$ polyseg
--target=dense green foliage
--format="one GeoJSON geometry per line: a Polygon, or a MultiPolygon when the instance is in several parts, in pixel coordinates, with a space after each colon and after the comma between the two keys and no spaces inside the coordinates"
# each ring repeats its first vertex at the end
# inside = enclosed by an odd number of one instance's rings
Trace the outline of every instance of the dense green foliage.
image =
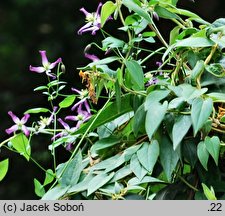
{"type": "MultiPolygon", "coordinates": [[[[54,117],[53,124],[45,122],[45,126],[34,122],[28,128],[31,132],[28,137],[21,133],[16,133],[0,145],[21,154],[25,159],[34,161],[46,174],[45,181],[34,179],[35,193],[43,199],[144,199],[148,200],[157,199],[223,199],[225,191],[224,180],[224,162],[225,96],[224,91],[225,77],[225,56],[224,52],[225,42],[225,19],[218,19],[211,24],[194,13],[177,7],[177,0],[117,0],[105,2],[101,9],[99,34],[101,30],[103,38],[101,42],[93,40],[85,50],[85,54],[89,54],[93,47],[100,50],[105,56],[99,60],[96,56],[92,55],[92,62],[86,66],[79,68],[82,80],[86,85],[87,89],[78,93],[66,95],[62,93],[68,84],[61,80],[64,68],[63,64],[59,63],[55,80],[48,79],[48,84],[36,87],[35,92],[42,92],[47,98],[52,109],[42,108],[28,109],[25,114],[35,115],[49,113],[54,117]],[[53,168],[46,170],[32,158],[32,141],[36,135],[51,135],[48,148],[53,158],[53,168]],[[80,127],[70,128],[61,123],[64,129],[56,121],[58,117],[67,114],[67,120],[70,112],[70,108],[77,99],[84,99],[91,104],[91,112],[85,104],[86,111],[78,112],[76,121],[80,127]],[[59,146],[63,146],[71,152],[70,158],[64,163],[58,164],[55,152],[59,146]],[[172,23],[169,38],[164,38],[156,24],[158,19],[172,23]],[[118,26],[117,33],[105,31],[104,27],[116,22],[118,26]],[[99,108],[95,105],[99,102],[103,105],[99,108]],[[86,120],[80,119],[80,115],[86,116],[86,120]],[[58,109],[54,110],[55,105],[58,109]]],[[[3,160],[0,165],[2,171],[0,179],[5,176],[8,165],[8,160],[3,160]]],[[[21,121],[20,128],[24,132],[21,121]]]]}

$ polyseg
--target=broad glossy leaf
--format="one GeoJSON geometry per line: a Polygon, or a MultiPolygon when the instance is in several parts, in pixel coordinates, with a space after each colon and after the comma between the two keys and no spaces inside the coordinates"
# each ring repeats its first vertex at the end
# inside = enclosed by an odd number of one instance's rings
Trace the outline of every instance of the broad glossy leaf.
{"type": "Polygon", "coordinates": [[[204,99],[200,98],[195,98],[192,104],[191,113],[192,122],[194,130],[194,137],[200,129],[201,129],[204,124],[208,119],[212,111],[213,107],[213,102],[211,98],[204,99]]]}
{"type": "Polygon", "coordinates": [[[144,104],[145,108],[145,110],[148,110],[151,105],[152,104],[156,104],[154,103],[159,102],[168,96],[170,92],[170,90],[155,90],[151,92],[150,92],[146,98],[146,100],[144,104]]]}
{"type": "Polygon", "coordinates": [[[218,162],[220,149],[220,141],[218,137],[216,136],[211,137],[211,138],[207,136],[205,139],[204,144],[205,142],[205,146],[209,153],[213,158],[217,166],[218,166],[218,162]]]}
{"type": "Polygon", "coordinates": [[[202,141],[198,144],[197,149],[197,154],[200,161],[203,167],[207,170],[208,170],[207,166],[209,157],[209,153],[206,148],[205,143],[202,141]]]}
{"type": "Polygon", "coordinates": [[[137,110],[134,115],[133,127],[133,131],[136,136],[137,136],[139,131],[141,130],[145,123],[146,113],[146,112],[144,108],[144,104],[142,104],[137,110]]]}
{"type": "Polygon", "coordinates": [[[135,1],[131,0],[123,0],[122,3],[129,9],[135,12],[141,17],[145,18],[149,23],[152,23],[152,20],[149,14],[137,4],[136,5],[135,1]]]}
{"type": "Polygon", "coordinates": [[[176,14],[171,12],[167,9],[164,7],[162,7],[158,5],[156,5],[154,9],[155,9],[155,11],[158,15],[160,17],[167,19],[182,19],[176,14]]]}
{"type": "Polygon", "coordinates": [[[100,150],[111,147],[119,143],[120,141],[120,137],[114,136],[109,136],[109,137],[101,139],[96,142],[95,143],[90,149],[91,154],[95,154],[96,153],[100,150]]]}
{"type": "MultiPolygon", "coordinates": [[[[77,183],[79,179],[81,173],[83,169],[82,168],[82,156],[80,150],[74,157],[71,162],[70,161],[62,175],[60,180],[60,184],[63,186],[70,186],[77,183]]],[[[66,164],[68,163],[64,163],[64,167],[66,164]]]]}
{"type": "Polygon", "coordinates": [[[166,102],[165,100],[163,104],[157,103],[159,102],[153,103],[148,107],[148,108],[145,121],[145,127],[147,134],[150,140],[160,125],[163,120],[167,110],[168,104],[167,100],[166,102]]]}
{"type": "Polygon", "coordinates": [[[8,170],[9,161],[10,160],[6,159],[0,162],[0,180],[1,182],[6,175],[8,170]]]}
{"type": "Polygon", "coordinates": [[[108,175],[109,174],[103,173],[101,174],[100,174],[96,176],[89,182],[87,192],[87,196],[91,195],[93,193],[100,188],[110,181],[113,177],[115,173],[112,173],[108,175]]]}
{"type": "Polygon", "coordinates": [[[29,161],[31,152],[30,144],[29,141],[26,136],[22,133],[18,134],[17,136],[12,139],[11,138],[11,142],[13,147],[14,148],[29,161]]]}
{"type": "Polygon", "coordinates": [[[110,180],[110,184],[112,182],[115,182],[131,174],[132,172],[130,168],[130,165],[127,165],[123,167],[116,171],[114,177],[110,180]]]}
{"type": "Polygon", "coordinates": [[[191,117],[188,115],[180,115],[175,121],[175,123],[173,127],[172,133],[173,143],[173,147],[175,150],[180,143],[189,130],[191,126],[192,122],[191,121],[191,117]]]}
{"type": "Polygon", "coordinates": [[[192,137],[190,138],[184,139],[184,141],[182,143],[182,154],[185,159],[189,162],[192,167],[195,167],[195,165],[198,160],[197,149],[197,145],[198,141],[192,137]]]}
{"type": "Polygon", "coordinates": [[[65,187],[58,185],[57,186],[53,188],[46,192],[42,198],[42,200],[57,200],[65,194],[66,194],[66,193],[69,188],[69,186],[65,187]]]}
{"type": "Polygon", "coordinates": [[[124,46],[125,42],[122,40],[112,37],[109,37],[105,38],[102,42],[102,47],[105,51],[106,50],[110,48],[119,48],[124,46]]]}
{"type": "Polygon", "coordinates": [[[32,108],[34,109],[30,109],[25,112],[25,114],[30,113],[28,114],[33,113],[31,114],[35,113],[38,113],[45,112],[43,113],[50,112],[50,110],[46,108],[32,108]]]}
{"type": "Polygon", "coordinates": [[[154,139],[151,143],[145,142],[139,150],[137,151],[137,155],[138,159],[143,167],[148,171],[151,173],[152,173],[154,167],[157,161],[159,154],[159,145],[157,141],[155,140],[154,139]]]}
{"type": "Polygon", "coordinates": [[[60,102],[59,105],[60,108],[66,108],[72,105],[76,97],[75,95],[71,95],[67,96],[67,97],[63,99],[64,100],[60,102]]]}
{"type": "Polygon", "coordinates": [[[144,88],[144,74],[142,68],[138,62],[133,60],[131,60],[127,61],[129,60],[125,61],[125,64],[130,75],[132,79],[132,82],[138,86],[138,88],[134,90],[143,90],[144,88]]]}
{"type": "Polygon", "coordinates": [[[220,102],[225,103],[225,94],[224,93],[215,92],[207,94],[207,96],[209,96],[213,101],[214,102],[220,102]]]}
{"type": "Polygon", "coordinates": [[[160,161],[166,176],[167,179],[170,183],[172,176],[172,174],[176,167],[177,163],[179,159],[179,157],[177,153],[173,148],[173,146],[169,138],[164,135],[163,135],[162,139],[160,143],[160,161]]]}
{"type": "Polygon", "coordinates": [[[101,11],[101,27],[103,27],[105,23],[110,16],[115,10],[117,6],[111,1],[107,1],[107,2],[103,4],[101,11]]]}
{"type": "Polygon", "coordinates": [[[153,177],[147,176],[145,176],[141,181],[139,178],[135,177],[131,179],[128,181],[128,185],[137,185],[145,183],[163,183],[163,181],[159,179],[153,177]]]}
{"type": "Polygon", "coordinates": [[[140,163],[136,154],[134,154],[131,159],[130,162],[130,168],[135,175],[141,180],[147,173],[148,172],[140,163]]]}
{"type": "Polygon", "coordinates": [[[177,42],[175,45],[175,47],[191,47],[195,48],[200,47],[210,47],[214,45],[215,43],[209,39],[202,37],[190,37],[188,38],[187,38],[177,42]]]}

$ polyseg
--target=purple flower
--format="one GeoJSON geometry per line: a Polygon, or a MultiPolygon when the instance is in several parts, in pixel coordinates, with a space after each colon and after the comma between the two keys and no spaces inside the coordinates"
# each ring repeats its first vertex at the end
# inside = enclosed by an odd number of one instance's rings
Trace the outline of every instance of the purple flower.
{"type": "Polygon", "coordinates": [[[52,136],[52,140],[54,140],[58,138],[60,138],[66,136],[70,133],[74,132],[78,129],[76,127],[70,128],[70,126],[60,118],[58,120],[62,126],[63,126],[65,130],[64,130],[61,132],[57,134],[53,137],[52,136]]]}
{"type": "Polygon", "coordinates": [[[157,84],[158,83],[158,79],[156,77],[152,77],[145,85],[146,87],[157,84]]]}
{"type": "Polygon", "coordinates": [[[39,73],[43,73],[45,72],[47,76],[54,78],[56,77],[55,75],[51,73],[51,69],[53,69],[58,63],[62,62],[62,59],[60,58],[58,58],[55,62],[51,63],[48,61],[46,54],[46,51],[39,51],[39,52],[41,55],[42,61],[42,65],[44,66],[34,67],[30,65],[29,70],[35,72],[39,73]]]}
{"type": "Polygon", "coordinates": [[[95,35],[97,30],[98,31],[101,27],[101,20],[100,13],[99,11],[102,6],[102,3],[100,2],[97,8],[96,12],[91,13],[87,12],[84,8],[81,8],[80,11],[83,12],[86,17],[86,19],[87,23],[82,27],[78,30],[78,34],[80,35],[85,32],[91,31],[93,36],[94,35],[95,35]]]}
{"type": "Polygon", "coordinates": [[[5,130],[7,134],[10,134],[17,131],[18,130],[22,130],[26,136],[29,136],[30,132],[26,126],[24,124],[26,123],[30,116],[29,114],[25,114],[22,118],[23,119],[20,119],[16,116],[14,115],[12,111],[9,111],[8,113],[11,117],[13,121],[15,124],[11,127],[5,130]]]}
{"type": "Polygon", "coordinates": [[[87,100],[88,95],[88,91],[87,90],[83,90],[81,91],[75,88],[72,88],[72,91],[74,91],[80,95],[79,97],[81,100],[74,105],[71,109],[73,111],[81,104],[85,103],[86,105],[84,106],[88,107],[87,106],[89,107],[87,100]]]}
{"type": "Polygon", "coordinates": [[[96,55],[92,54],[85,53],[85,57],[93,61],[94,62],[98,61],[99,59],[96,55]]]}
{"type": "Polygon", "coordinates": [[[79,104],[77,111],[77,115],[75,116],[69,116],[65,117],[65,120],[77,121],[77,123],[76,128],[78,129],[82,123],[83,123],[90,119],[91,117],[90,107],[89,106],[87,101],[86,99],[83,103],[79,104]],[[86,110],[82,110],[82,106],[84,103],[84,107],[85,105],[86,110]]]}

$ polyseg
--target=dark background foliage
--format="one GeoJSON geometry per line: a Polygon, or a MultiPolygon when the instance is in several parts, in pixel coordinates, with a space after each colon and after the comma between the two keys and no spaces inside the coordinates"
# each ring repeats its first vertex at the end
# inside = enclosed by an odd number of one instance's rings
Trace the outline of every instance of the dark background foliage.
{"type": "MultiPolygon", "coordinates": [[[[76,68],[88,62],[83,56],[83,48],[93,39],[90,34],[86,34],[82,37],[77,35],[77,31],[84,23],[84,16],[78,9],[84,6],[88,11],[93,11],[96,7],[99,1],[97,0],[66,0],[62,1],[46,0],[8,0],[0,2],[0,105],[0,117],[1,121],[0,128],[0,140],[2,141],[8,137],[5,133],[5,129],[9,127],[12,123],[6,112],[11,110],[21,117],[25,110],[34,107],[46,106],[47,104],[43,96],[33,92],[33,89],[45,82],[43,76],[33,73],[28,70],[30,63],[34,66],[41,64],[39,50],[46,50],[49,60],[53,61],[62,56],[63,62],[66,66],[66,73],[63,78],[69,82],[68,90],[72,86],[80,86],[80,80],[76,68]]],[[[1,150],[0,161],[9,156],[10,160],[10,167],[6,178],[0,184],[0,199],[33,199],[38,198],[34,195],[33,186],[33,178],[36,177],[42,180],[43,178],[35,165],[26,162],[23,157],[10,153],[4,149],[1,150]]],[[[180,0],[179,7],[183,7],[197,13],[205,19],[211,22],[220,17],[225,17],[224,4],[224,0],[196,0],[195,3],[189,0],[180,0]]],[[[39,139],[32,145],[33,156],[37,158],[43,165],[49,166],[49,154],[46,154],[47,145],[46,140],[39,139]]],[[[167,25],[162,25],[163,34],[168,34],[167,25]]],[[[63,149],[64,154],[60,152],[62,162],[67,155],[63,149]]],[[[113,25],[113,21],[112,23],[107,25],[113,25]]]]}

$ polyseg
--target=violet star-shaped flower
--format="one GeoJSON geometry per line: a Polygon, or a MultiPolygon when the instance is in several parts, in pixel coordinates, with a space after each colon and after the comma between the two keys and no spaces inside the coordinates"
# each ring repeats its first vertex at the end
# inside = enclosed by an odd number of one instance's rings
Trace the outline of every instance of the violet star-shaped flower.
{"type": "Polygon", "coordinates": [[[30,132],[26,126],[25,125],[25,124],[28,120],[30,116],[29,114],[25,114],[22,118],[23,119],[19,119],[16,115],[14,115],[12,111],[9,111],[8,114],[10,115],[12,119],[15,124],[11,127],[5,130],[7,134],[10,134],[19,130],[22,130],[26,136],[29,136],[30,132]]]}
{"type": "Polygon", "coordinates": [[[83,90],[81,91],[75,88],[72,88],[72,92],[73,91],[79,94],[80,101],[78,102],[74,105],[73,106],[71,109],[73,111],[81,104],[85,104],[86,109],[90,109],[90,108],[87,101],[88,93],[88,91],[87,90],[83,90]]]}
{"type": "Polygon", "coordinates": [[[66,115],[65,120],[77,121],[76,128],[78,129],[82,123],[83,123],[90,119],[92,115],[91,116],[90,108],[87,101],[84,101],[82,105],[81,103],[78,107],[77,111],[77,115],[76,116],[70,115],[72,116],[67,116],[66,115]],[[82,110],[82,106],[84,103],[86,110],[82,110]]]}
{"type": "Polygon", "coordinates": [[[82,27],[78,30],[78,34],[80,35],[85,32],[91,31],[93,36],[94,35],[95,35],[97,30],[98,31],[101,27],[101,20],[100,13],[99,11],[102,6],[102,3],[100,2],[97,8],[96,12],[90,13],[83,8],[80,9],[81,13],[82,11],[86,17],[86,19],[87,23],[82,27]]]}
{"type": "Polygon", "coordinates": [[[62,59],[60,58],[58,58],[55,62],[51,63],[49,62],[47,57],[46,55],[46,51],[39,51],[39,52],[41,55],[42,61],[42,65],[44,66],[34,67],[30,65],[29,70],[35,72],[39,73],[43,73],[45,72],[47,76],[54,78],[56,77],[55,75],[51,73],[51,71],[58,63],[62,62],[62,59]]]}
{"type": "Polygon", "coordinates": [[[75,132],[77,128],[76,127],[70,128],[70,126],[60,118],[58,120],[62,126],[63,126],[65,130],[64,130],[61,132],[57,134],[53,137],[52,136],[52,140],[53,140],[66,136],[70,133],[75,132]]]}

